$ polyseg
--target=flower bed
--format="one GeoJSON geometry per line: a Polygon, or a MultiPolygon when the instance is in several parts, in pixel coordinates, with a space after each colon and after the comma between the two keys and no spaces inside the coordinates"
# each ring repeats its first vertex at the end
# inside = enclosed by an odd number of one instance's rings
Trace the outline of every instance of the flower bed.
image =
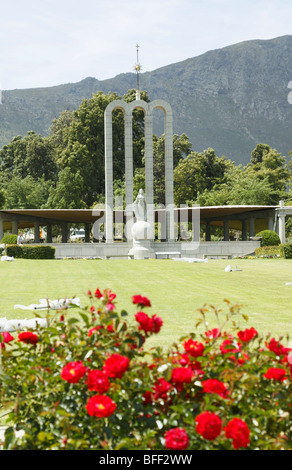
{"type": "Polygon", "coordinates": [[[88,306],[79,312],[80,318],[70,317],[65,309],[52,318],[48,317],[49,327],[32,331],[24,331],[14,336],[8,333],[0,334],[1,368],[1,402],[8,421],[3,445],[5,449],[47,450],[51,449],[156,450],[291,449],[291,400],[292,352],[282,344],[283,340],[270,337],[262,338],[254,328],[240,328],[235,320],[248,320],[237,305],[228,304],[226,314],[213,307],[199,309],[200,317],[196,326],[205,326],[203,333],[189,333],[166,351],[159,347],[147,350],[147,339],[154,334],[158,334],[164,322],[155,314],[150,315],[151,303],[149,299],[140,295],[133,296],[133,311],[131,322],[126,322],[128,314],[125,310],[118,312],[115,294],[106,288],[103,292],[96,288],[95,293],[88,292],[88,306]],[[218,328],[208,330],[208,317],[215,314],[218,322],[218,328]],[[23,431],[23,436],[16,437],[14,429],[23,431]]]}

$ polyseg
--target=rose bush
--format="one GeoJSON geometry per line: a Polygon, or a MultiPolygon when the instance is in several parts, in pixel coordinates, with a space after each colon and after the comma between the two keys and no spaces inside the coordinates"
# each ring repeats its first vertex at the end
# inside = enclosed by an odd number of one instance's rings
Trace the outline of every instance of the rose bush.
{"type": "Polygon", "coordinates": [[[241,328],[239,322],[248,320],[237,305],[227,304],[226,315],[213,307],[200,309],[196,332],[187,334],[167,350],[160,347],[147,349],[147,338],[160,332],[163,322],[159,316],[147,314],[151,306],[150,300],[141,295],[132,296],[133,310],[129,323],[125,309],[118,313],[115,294],[108,289],[97,289],[93,294],[88,290],[88,306],[80,310],[77,317],[70,311],[62,310],[48,317],[48,327],[31,331],[0,334],[1,414],[6,420],[7,427],[2,447],[6,449],[57,450],[61,449],[154,450],[291,449],[292,436],[291,423],[292,402],[291,393],[292,353],[283,343],[283,338],[263,337],[253,328],[241,328]],[[207,317],[215,314],[218,326],[209,331],[207,317]],[[23,430],[23,435],[17,438],[14,430],[23,430]]]}

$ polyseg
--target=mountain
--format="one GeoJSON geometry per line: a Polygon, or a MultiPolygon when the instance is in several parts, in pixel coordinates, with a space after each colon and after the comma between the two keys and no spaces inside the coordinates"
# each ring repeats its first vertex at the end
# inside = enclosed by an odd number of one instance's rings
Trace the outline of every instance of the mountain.
{"type": "MultiPolygon", "coordinates": [[[[142,73],[140,77],[140,88],[147,91],[151,100],[160,98],[166,100],[172,106],[174,119],[174,132],[178,134],[186,133],[193,145],[193,150],[200,151],[212,146],[218,156],[224,155],[239,164],[246,164],[250,159],[251,152],[258,143],[265,143],[287,156],[292,149],[292,106],[287,99],[292,87],[292,35],[268,40],[253,40],[206,52],[202,55],[160,68],[151,72],[142,73]]],[[[42,135],[47,135],[52,121],[63,109],[76,109],[83,98],[91,98],[96,91],[109,92],[116,92],[121,96],[136,85],[136,77],[134,73],[126,73],[107,80],[100,81],[90,77],[73,84],[65,84],[54,87],[3,91],[0,109],[0,148],[16,135],[25,135],[27,131],[33,130],[42,135]]],[[[155,119],[155,133],[163,132],[163,118],[158,110],[155,119]]]]}

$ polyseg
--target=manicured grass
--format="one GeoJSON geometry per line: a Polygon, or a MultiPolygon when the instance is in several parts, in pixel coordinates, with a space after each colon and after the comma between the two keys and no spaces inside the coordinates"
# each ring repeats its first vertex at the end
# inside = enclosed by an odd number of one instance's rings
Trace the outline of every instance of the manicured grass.
{"type": "MultiPolygon", "coordinates": [[[[211,304],[226,309],[225,299],[243,305],[242,311],[249,316],[248,324],[241,320],[242,327],[254,327],[262,334],[269,332],[274,336],[290,334],[292,340],[292,286],[287,286],[285,282],[292,282],[292,260],[260,259],[238,260],[210,260],[206,263],[188,263],[166,260],[24,260],[18,259],[13,262],[0,262],[1,295],[0,300],[0,316],[10,318],[33,318],[33,312],[13,309],[15,304],[25,304],[38,303],[39,299],[47,297],[51,299],[78,296],[84,306],[88,303],[87,290],[109,288],[117,294],[118,308],[128,310],[132,319],[136,310],[130,301],[133,294],[141,294],[149,297],[152,303],[149,313],[160,315],[165,323],[160,334],[153,338],[152,344],[170,344],[181,336],[195,330],[195,324],[200,315],[197,310],[205,304],[211,304]],[[233,269],[237,267],[240,271],[225,272],[225,268],[229,263],[233,269]]],[[[210,314],[210,327],[216,326],[215,317],[210,314]]]]}

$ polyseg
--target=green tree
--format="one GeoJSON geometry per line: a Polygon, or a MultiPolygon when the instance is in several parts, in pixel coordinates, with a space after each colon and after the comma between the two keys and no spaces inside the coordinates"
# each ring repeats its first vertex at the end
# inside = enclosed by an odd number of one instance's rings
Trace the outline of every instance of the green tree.
{"type": "Polygon", "coordinates": [[[213,148],[209,148],[202,153],[192,152],[186,158],[181,160],[174,171],[174,201],[177,206],[196,201],[199,194],[203,193],[206,190],[210,191],[216,185],[225,183],[228,173],[228,171],[232,165],[232,163],[224,157],[217,157],[213,148]]]}
{"type": "Polygon", "coordinates": [[[51,188],[45,207],[48,208],[71,209],[74,208],[79,209],[86,208],[86,203],[82,200],[83,185],[79,170],[74,172],[68,167],[60,171],[58,181],[55,188],[51,188]]]}
{"type": "MultiPolygon", "coordinates": [[[[165,134],[163,134],[159,137],[153,135],[153,178],[154,200],[154,204],[165,204],[165,134]]],[[[173,136],[173,164],[174,168],[178,165],[179,161],[185,158],[190,153],[192,145],[186,134],[176,135],[173,136]]],[[[145,189],[145,159],[143,156],[142,164],[143,166],[136,169],[134,177],[134,193],[137,193],[140,188],[145,189]]]]}
{"type": "Polygon", "coordinates": [[[260,180],[254,173],[247,171],[240,166],[233,166],[226,180],[223,184],[217,184],[210,190],[205,189],[203,193],[199,194],[195,202],[196,203],[202,206],[225,205],[270,205],[275,197],[275,195],[271,186],[267,179],[260,180]]]}
{"type": "Polygon", "coordinates": [[[274,149],[265,144],[258,144],[251,154],[251,163],[247,165],[246,170],[249,173],[253,173],[259,181],[266,181],[269,183],[271,190],[270,204],[278,204],[285,192],[290,179],[290,174],[289,167],[286,162],[286,157],[283,156],[274,149]]]}
{"type": "Polygon", "coordinates": [[[43,207],[46,203],[51,186],[51,181],[46,181],[44,177],[43,177],[36,181],[32,177],[30,174],[24,178],[17,176],[13,176],[5,185],[5,202],[4,209],[25,209],[32,208],[37,209],[43,207]]]}
{"type": "MultiPolygon", "coordinates": [[[[50,138],[55,140],[55,133],[59,142],[56,151],[57,164],[61,171],[68,167],[73,174],[79,173],[79,185],[81,193],[81,199],[89,208],[97,201],[98,195],[104,195],[105,178],[104,157],[104,112],[110,102],[121,98],[115,93],[106,95],[99,91],[90,99],[83,100],[78,109],[72,115],[60,116],[61,122],[55,121],[50,138]]],[[[117,109],[113,114],[113,167],[115,180],[123,180],[125,168],[124,141],[124,120],[123,113],[117,109]]],[[[133,124],[134,144],[134,161],[136,166],[140,166],[142,157],[141,152],[142,138],[144,134],[144,114],[137,110],[133,124]]],[[[125,101],[131,101],[135,99],[134,93],[130,91],[124,97],[125,101]]],[[[141,98],[148,100],[145,92],[141,98]]],[[[72,202],[76,197],[72,195],[72,202]]]]}
{"type": "Polygon", "coordinates": [[[25,137],[19,136],[15,137],[10,143],[4,146],[2,150],[0,150],[0,168],[1,174],[7,180],[11,179],[15,176],[22,178],[30,176],[36,181],[43,177],[46,181],[51,180],[55,180],[57,175],[57,167],[54,154],[54,147],[48,138],[44,138],[32,131],[30,131],[25,137]]]}

